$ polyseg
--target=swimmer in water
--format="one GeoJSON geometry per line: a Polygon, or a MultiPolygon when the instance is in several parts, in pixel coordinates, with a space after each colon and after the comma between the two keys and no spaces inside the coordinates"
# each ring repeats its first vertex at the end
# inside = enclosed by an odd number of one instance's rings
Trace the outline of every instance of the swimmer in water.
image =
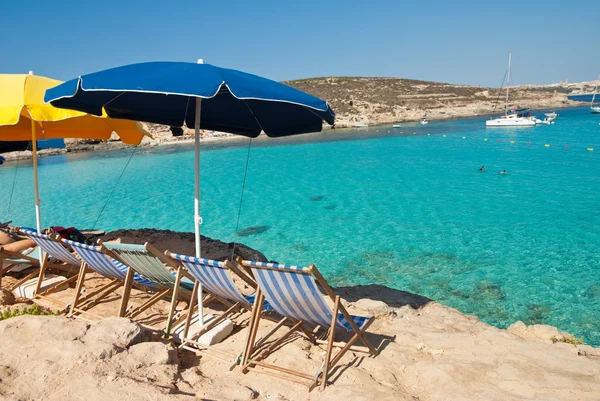
{"type": "Polygon", "coordinates": [[[503,174],[502,175],[507,173],[506,170],[503,170],[499,172],[499,174],[503,174]]]}
{"type": "Polygon", "coordinates": [[[484,172],[485,170],[485,166],[482,166],[479,170],[479,172],[484,172]]]}

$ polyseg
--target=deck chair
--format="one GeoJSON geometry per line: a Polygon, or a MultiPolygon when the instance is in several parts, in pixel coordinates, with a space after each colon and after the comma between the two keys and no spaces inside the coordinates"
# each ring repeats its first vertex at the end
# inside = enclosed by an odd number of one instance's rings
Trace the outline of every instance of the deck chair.
{"type": "MultiPolygon", "coordinates": [[[[375,356],[377,352],[366,339],[364,334],[375,318],[350,315],[315,266],[303,267],[261,262],[237,260],[241,267],[250,269],[258,284],[255,307],[259,309],[266,300],[277,312],[297,322],[290,329],[266,348],[254,355],[258,348],[255,341],[261,315],[254,313],[242,363],[244,373],[256,366],[299,377],[310,381],[309,391],[320,384],[324,390],[331,370],[359,338],[371,354],[375,356]],[[329,331],[325,358],[321,367],[314,376],[266,363],[262,361],[278,347],[295,331],[300,330],[306,333],[307,329],[301,330],[305,323],[321,326],[329,331]],[[340,330],[354,332],[352,338],[342,345],[334,343],[335,333],[340,330]],[[326,302],[316,283],[320,285],[333,302],[333,310],[326,302]],[[340,351],[332,357],[333,345],[342,347],[340,351]]],[[[325,342],[319,341],[311,334],[307,337],[315,344],[325,342]]],[[[296,381],[278,374],[265,373],[296,381]]],[[[273,335],[271,330],[261,341],[273,335]]]]}
{"type": "Polygon", "coordinates": [[[77,282],[76,289],[69,316],[75,316],[79,314],[88,315],[98,319],[102,317],[92,315],[88,310],[119,287],[123,287],[118,316],[133,318],[153,305],[169,293],[170,289],[161,287],[156,283],[137,273],[130,267],[107,254],[103,246],[86,245],[62,238],[62,242],[70,246],[73,250],[83,261],[80,268],[79,278],[77,282]],[[90,270],[94,271],[105,277],[110,279],[110,282],[86,297],[86,301],[81,299],[83,285],[86,275],[90,270]],[[133,285],[158,290],[155,294],[143,304],[131,310],[127,308],[131,291],[133,285]],[[96,297],[90,300],[92,296],[96,297]]]}
{"type": "MultiPolygon", "coordinates": [[[[255,281],[242,271],[238,269],[237,265],[227,261],[219,261],[194,257],[173,253],[166,251],[166,255],[184,266],[196,281],[196,285],[202,284],[203,290],[212,295],[227,307],[225,311],[205,325],[196,333],[192,336],[188,337],[195,300],[195,290],[192,296],[180,347],[186,349],[194,351],[190,345],[200,348],[207,348],[195,340],[227,318],[240,311],[252,311],[256,293],[246,296],[238,290],[233,280],[232,272],[256,291],[257,286],[255,281]]],[[[260,314],[274,310],[268,302],[263,302],[260,314]]],[[[230,368],[234,368],[241,356],[241,352],[233,361],[228,360],[224,362],[233,362],[230,368]]],[[[281,320],[278,324],[284,324],[281,320]]],[[[228,358],[228,355],[221,355],[228,358]]]]}
{"type": "Polygon", "coordinates": [[[65,307],[69,305],[49,297],[49,294],[56,291],[66,285],[77,280],[77,274],[58,284],[49,288],[42,292],[40,291],[44,278],[44,274],[50,263],[53,263],[53,267],[58,267],[65,270],[69,273],[74,270],[77,271],[81,265],[81,261],[62,244],[57,236],[52,236],[24,229],[19,231],[33,240],[44,253],[34,294],[37,297],[42,298],[65,307]]]}
{"type": "MultiPolygon", "coordinates": [[[[23,264],[39,268],[40,265],[39,260],[40,256],[39,251],[39,247],[35,247],[21,252],[17,252],[6,250],[4,247],[0,246],[0,288],[2,288],[2,279],[4,274],[9,272],[16,267],[23,264]]],[[[10,291],[39,274],[36,270],[5,289],[10,291]]]]}
{"type": "Polygon", "coordinates": [[[108,255],[132,268],[135,271],[155,283],[172,291],[172,298],[169,315],[170,317],[165,330],[166,337],[169,338],[172,325],[179,323],[173,321],[177,299],[180,297],[180,293],[186,293],[188,299],[193,296],[194,282],[188,278],[185,269],[166,256],[148,242],[143,245],[98,241],[101,247],[105,248],[108,255]]]}

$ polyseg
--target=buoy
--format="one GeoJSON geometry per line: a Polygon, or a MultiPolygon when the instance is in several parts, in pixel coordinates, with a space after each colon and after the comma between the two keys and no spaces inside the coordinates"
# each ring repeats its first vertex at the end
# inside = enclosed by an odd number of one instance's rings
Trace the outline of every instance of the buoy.
{"type": "Polygon", "coordinates": [[[551,146],[549,144],[545,144],[545,148],[546,146],[547,148],[551,146]]]}
{"type": "Polygon", "coordinates": [[[488,138],[484,138],[484,141],[488,141],[488,138]]]}
{"type": "Polygon", "coordinates": [[[595,149],[593,148],[587,148],[588,151],[592,151],[595,149]]]}
{"type": "Polygon", "coordinates": [[[569,146],[564,146],[565,149],[569,149],[569,146]]]}
{"type": "Polygon", "coordinates": [[[511,140],[510,143],[512,144],[516,143],[515,142],[511,140]]]}
{"type": "Polygon", "coordinates": [[[464,137],[463,135],[462,139],[466,139],[465,135],[464,137]]]}
{"type": "Polygon", "coordinates": [[[445,138],[446,136],[444,133],[443,137],[445,138]]]}

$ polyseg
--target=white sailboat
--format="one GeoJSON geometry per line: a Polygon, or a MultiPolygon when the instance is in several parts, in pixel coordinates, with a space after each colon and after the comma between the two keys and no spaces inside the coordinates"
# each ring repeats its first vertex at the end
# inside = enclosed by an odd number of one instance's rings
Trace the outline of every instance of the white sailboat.
{"type": "MultiPolygon", "coordinates": [[[[592,99],[590,106],[590,109],[591,113],[598,114],[600,114],[600,106],[594,106],[595,97],[597,89],[598,89],[598,85],[597,84],[593,94],[592,99]]],[[[600,81],[600,76],[599,74],[598,80],[600,81]]]]}
{"type": "Polygon", "coordinates": [[[505,106],[505,115],[498,118],[492,118],[486,121],[486,127],[500,127],[523,126],[535,126],[536,122],[534,118],[532,118],[528,109],[508,110],[509,90],[510,77],[511,59],[511,53],[509,53],[508,68],[506,86],[507,84],[505,106]]]}

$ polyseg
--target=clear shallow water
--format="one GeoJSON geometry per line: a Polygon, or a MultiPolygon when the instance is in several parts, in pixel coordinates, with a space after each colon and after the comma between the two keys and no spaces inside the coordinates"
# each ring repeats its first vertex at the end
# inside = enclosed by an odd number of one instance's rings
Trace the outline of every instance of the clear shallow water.
{"type": "MultiPolygon", "coordinates": [[[[425,126],[407,124],[403,128],[379,127],[380,132],[330,133],[299,138],[303,143],[288,140],[253,142],[239,228],[246,233],[237,240],[260,250],[270,259],[293,264],[315,263],[333,285],[367,284],[374,283],[422,294],[502,328],[517,320],[551,324],[585,338],[587,343],[600,346],[600,119],[584,108],[561,110],[556,125],[517,129],[485,129],[482,118],[429,123],[425,126]],[[483,164],[489,170],[483,174],[476,171],[483,164]],[[507,175],[496,174],[506,168],[507,175]]],[[[150,227],[192,231],[193,187],[193,153],[190,145],[137,151],[96,227],[105,229],[150,227]]],[[[40,162],[43,225],[92,227],[132,151],[115,151],[44,158],[40,162]]],[[[247,148],[238,147],[202,151],[202,196],[203,234],[230,242],[234,237],[247,148]]],[[[9,215],[6,202],[0,203],[0,217],[28,226],[34,225],[31,164],[22,162],[17,171],[18,183],[9,215]]],[[[0,198],[8,200],[15,171],[14,164],[0,166],[0,198]]]]}

